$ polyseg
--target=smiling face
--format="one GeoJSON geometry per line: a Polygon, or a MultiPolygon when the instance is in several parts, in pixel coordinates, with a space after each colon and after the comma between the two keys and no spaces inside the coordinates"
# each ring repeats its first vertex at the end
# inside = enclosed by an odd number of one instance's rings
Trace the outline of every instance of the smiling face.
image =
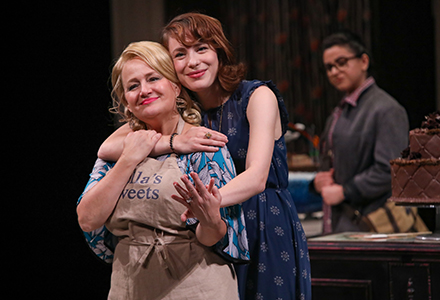
{"type": "Polygon", "coordinates": [[[173,60],[177,75],[182,85],[194,92],[198,93],[205,91],[213,86],[214,84],[218,84],[217,77],[219,66],[219,62],[216,51],[207,43],[195,43],[194,45],[186,47],[177,40],[171,37],[168,42],[169,51],[173,60]]]}
{"type": "Polygon", "coordinates": [[[176,85],[157,72],[142,60],[137,57],[126,62],[122,69],[121,76],[125,99],[127,102],[127,108],[140,120],[148,124],[156,124],[168,120],[168,116],[177,114],[176,103],[176,98],[180,92],[180,88],[176,85]]]}
{"type": "Polygon", "coordinates": [[[369,64],[369,55],[363,54],[359,57],[355,57],[355,54],[348,47],[336,45],[325,50],[323,54],[323,62],[327,70],[327,75],[331,84],[337,89],[343,92],[351,93],[363,83],[367,77],[367,72],[369,64]]]}

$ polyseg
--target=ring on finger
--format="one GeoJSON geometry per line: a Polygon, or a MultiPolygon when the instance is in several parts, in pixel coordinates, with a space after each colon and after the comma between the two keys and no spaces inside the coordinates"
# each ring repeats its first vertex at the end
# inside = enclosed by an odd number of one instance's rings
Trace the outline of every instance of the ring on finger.
{"type": "Polygon", "coordinates": [[[210,139],[212,136],[213,135],[209,132],[208,131],[205,135],[205,138],[210,139]]]}
{"type": "Polygon", "coordinates": [[[188,204],[192,202],[193,201],[192,197],[187,198],[189,199],[185,199],[188,204]]]}

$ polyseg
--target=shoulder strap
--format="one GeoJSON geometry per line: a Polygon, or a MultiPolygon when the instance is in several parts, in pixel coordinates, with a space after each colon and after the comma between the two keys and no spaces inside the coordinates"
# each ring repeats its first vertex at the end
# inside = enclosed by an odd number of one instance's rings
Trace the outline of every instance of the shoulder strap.
{"type": "Polygon", "coordinates": [[[179,134],[181,134],[183,130],[185,123],[185,122],[181,116],[179,116],[179,119],[177,128],[176,132],[179,134]]]}

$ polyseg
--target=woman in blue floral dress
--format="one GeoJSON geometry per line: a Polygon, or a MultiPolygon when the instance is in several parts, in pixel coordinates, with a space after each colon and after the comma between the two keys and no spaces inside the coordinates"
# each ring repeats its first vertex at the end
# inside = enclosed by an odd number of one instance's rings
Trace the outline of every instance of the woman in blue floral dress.
{"type": "MultiPolygon", "coordinates": [[[[237,169],[238,176],[221,188],[222,207],[243,202],[251,260],[249,264],[236,266],[241,299],[311,299],[311,282],[310,265],[306,237],[299,219],[292,199],[287,189],[288,181],[288,170],[286,158],[286,149],[283,136],[287,128],[288,116],[282,99],[276,87],[270,82],[244,81],[245,67],[241,64],[236,64],[232,48],[225,37],[219,21],[206,15],[194,13],[187,13],[176,17],[163,29],[163,43],[170,51],[178,77],[182,85],[193,93],[204,112],[203,116],[204,126],[186,135],[176,136],[174,140],[176,146],[183,150],[185,144],[207,144],[219,139],[218,132],[224,133],[228,139],[227,144],[237,169]]],[[[121,128],[101,147],[101,154],[114,152],[121,140],[127,133],[127,128],[121,128]]],[[[192,183],[182,177],[185,187],[178,187],[177,191],[184,197],[186,189],[193,190],[192,183]]],[[[192,212],[186,211],[186,217],[190,217],[192,212]]],[[[117,153],[106,158],[117,158],[117,153]]]]}
{"type": "MultiPolygon", "coordinates": [[[[287,190],[288,180],[288,171],[284,138],[282,137],[274,142],[273,153],[265,190],[242,203],[246,222],[251,258],[251,263],[246,265],[235,265],[239,280],[240,294],[245,296],[240,299],[310,299],[310,284],[311,280],[309,258],[305,233],[299,220],[296,209],[290,194],[287,190]]],[[[215,108],[205,113],[203,117],[205,125],[211,117],[212,129],[217,130],[220,122],[221,111],[223,108],[222,125],[222,132],[227,135],[229,140],[228,144],[238,174],[246,170],[246,156],[249,140],[249,123],[246,117],[246,109],[248,105],[250,96],[259,86],[268,86],[277,96],[280,111],[283,124],[283,132],[285,132],[287,123],[287,112],[276,88],[271,82],[253,81],[243,81],[239,87],[225,103],[223,107],[215,108]]]]}
{"type": "MultiPolygon", "coordinates": [[[[228,146],[239,175],[220,190],[223,198],[222,206],[243,201],[251,258],[251,263],[246,265],[236,265],[241,299],[311,299],[311,283],[310,264],[305,233],[300,222],[291,196],[287,189],[288,181],[288,170],[286,158],[286,149],[283,136],[287,129],[288,115],[282,99],[277,89],[271,82],[253,81],[243,81],[244,69],[242,65],[235,64],[232,49],[224,35],[219,21],[206,15],[191,13],[175,17],[163,30],[163,42],[173,58],[175,68],[182,85],[192,91],[205,112],[203,116],[204,126],[223,133],[229,138],[228,146]]],[[[210,130],[205,137],[209,138],[210,130]]]]}

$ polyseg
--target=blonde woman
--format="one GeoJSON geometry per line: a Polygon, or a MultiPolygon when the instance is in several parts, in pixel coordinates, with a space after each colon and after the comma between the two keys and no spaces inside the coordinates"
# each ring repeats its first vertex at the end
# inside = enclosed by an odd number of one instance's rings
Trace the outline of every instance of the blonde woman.
{"type": "MultiPolygon", "coordinates": [[[[120,56],[112,71],[113,96],[116,110],[121,113],[133,131],[124,140],[121,157],[113,164],[98,159],[85,191],[78,201],[77,211],[79,224],[85,233],[92,249],[102,258],[113,263],[109,299],[239,299],[236,278],[231,262],[249,260],[243,214],[240,205],[220,209],[221,197],[218,189],[236,176],[234,166],[226,148],[221,148],[216,152],[200,152],[182,155],[170,154],[151,158],[151,152],[163,134],[173,136],[186,132],[200,123],[200,112],[181,87],[176,76],[171,58],[164,47],[155,42],[137,42],[129,45],[120,56]],[[187,193],[184,198],[174,200],[171,196],[175,191],[173,184],[179,181],[183,174],[194,179],[197,189],[207,186],[208,193],[214,197],[195,197],[196,189],[187,193]],[[107,247],[108,230],[118,240],[114,253],[107,247]],[[195,218],[181,220],[181,214],[189,209],[195,218]]],[[[172,137],[169,147],[173,150],[172,137]]]]}

